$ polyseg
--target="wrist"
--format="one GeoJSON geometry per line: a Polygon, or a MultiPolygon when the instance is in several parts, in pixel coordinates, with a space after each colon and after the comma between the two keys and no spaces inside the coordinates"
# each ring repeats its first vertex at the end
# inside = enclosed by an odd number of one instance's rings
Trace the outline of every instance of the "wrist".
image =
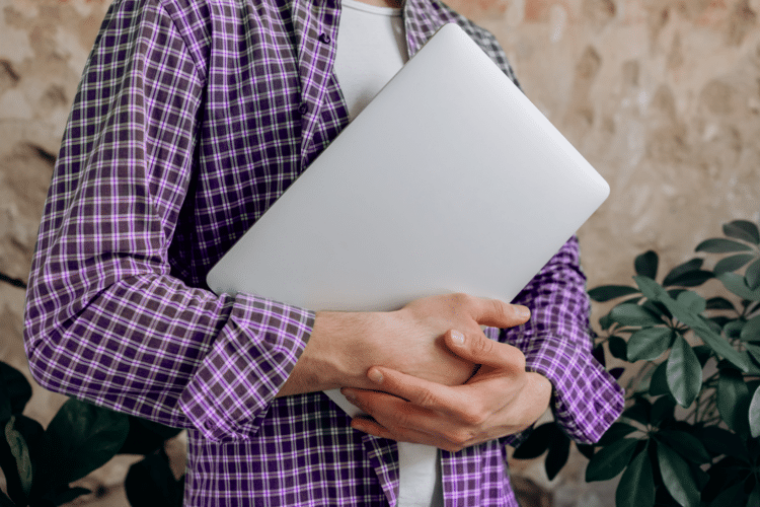
{"type": "Polygon", "coordinates": [[[532,399],[536,400],[537,405],[541,406],[544,410],[550,407],[554,392],[553,384],[551,382],[548,378],[541,374],[536,372],[527,372],[529,383],[529,389],[532,399]]]}
{"type": "Polygon", "coordinates": [[[309,339],[302,354],[278,396],[282,396],[333,389],[348,386],[370,388],[366,372],[377,358],[377,347],[373,346],[375,334],[382,328],[388,314],[380,312],[317,312],[313,328],[309,339]]]}

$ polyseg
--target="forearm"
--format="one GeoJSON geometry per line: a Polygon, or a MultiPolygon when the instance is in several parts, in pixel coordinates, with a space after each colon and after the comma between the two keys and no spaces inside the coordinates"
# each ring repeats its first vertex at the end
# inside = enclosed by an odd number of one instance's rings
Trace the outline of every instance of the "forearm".
{"type": "Polygon", "coordinates": [[[450,294],[419,299],[394,312],[357,313],[317,312],[315,325],[308,344],[282,390],[280,396],[344,387],[374,388],[366,375],[371,366],[382,366],[426,380],[446,385],[460,385],[472,376],[475,364],[454,354],[445,344],[444,335],[453,328],[471,336],[483,334],[479,325],[517,325],[529,317],[525,309],[495,300],[482,299],[461,294],[450,294]]]}
{"type": "MultiPolygon", "coordinates": [[[[42,385],[52,390],[176,427],[197,427],[209,421],[217,421],[228,433],[215,435],[220,439],[255,431],[256,425],[295,364],[310,331],[309,312],[245,295],[217,297],[208,291],[190,288],[169,276],[149,274],[131,276],[96,290],[97,282],[92,280],[91,291],[77,293],[67,302],[62,296],[52,301],[42,296],[52,290],[52,284],[35,269],[30,280],[25,337],[31,372],[42,385]]],[[[83,286],[70,274],[58,273],[57,278],[68,278],[67,287],[83,286]]]]}
{"type": "Polygon", "coordinates": [[[578,245],[576,238],[571,238],[521,293],[516,301],[531,308],[532,319],[518,328],[504,330],[502,339],[518,347],[525,353],[527,370],[540,373],[550,380],[554,388],[554,416],[570,436],[581,442],[596,441],[621,412],[623,403],[622,390],[595,360],[591,354],[592,343],[589,325],[590,302],[585,291],[585,277],[581,271],[578,245]]]}
{"type": "Polygon", "coordinates": [[[441,338],[446,329],[421,329],[419,320],[406,309],[393,312],[318,312],[310,338],[296,365],[278,396],[282,396],[347,387],[372,388],[372,383],[367,379],[366,372],[372,366],[386,366],[430,380],[449,385],[461,384],[468,379],[472,371],[473,365],[456,357],[448,351],[441,338]]]}

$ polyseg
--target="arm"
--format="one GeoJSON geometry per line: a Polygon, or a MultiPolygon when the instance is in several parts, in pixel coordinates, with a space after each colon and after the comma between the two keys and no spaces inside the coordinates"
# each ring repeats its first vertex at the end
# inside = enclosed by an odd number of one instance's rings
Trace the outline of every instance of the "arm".
{"type": "Polygon", "coordinates": [[[88,64],[74,104],[48,196],[29,282],[24,335],[32,374],[44,387],[172,426],[200,428],[209,439],[222,440],[242,438],[256,432],[272,400],[286,380],[308,340],[314,320],[314,313],[245,294],[218,297],[206,290],[190,287],[173,275],[169,250],[174,233],[182,226],[178,218],[194,172],[194,149],[206,77],[186,38],[160,3],[148,2],[115,2],[109,11],[88,64]]]}
{"type": "Polygon", "coordinates": [[[500,339],[519,348],[526,355],[526,370],[539,373],[549,379],[554,387],[553,410],[556,421],[562,426],[570,437],[580,443],[596,442],[621,413],[624,402],[623,390],[591,355],[592,343],[589,324],[590,302],[585,290],[585,276],[580,267],[578,240],[573,236],[514,300],[531,308],[532,319],[520,327],[502,330],[500,339]]]}
{"type": "Polygon", "coordinates": [[[511,327],[525,322],[529,316],[527,309],[521,306],[459,294],[450,294],[419,299],[394,312],[362,313],[321,312],[317,314],[316,322],[308,344],[278,396],[282,396],[348,386],[367,389],[376,389],[375,383],[366,376],[370,366],[383,366],[442,385],[460,385],[471,377],[476,363],[470,358],[454,352],[443,342],[448,329],[457,328],[475,338],[490,342],[481,329],[481,325],[511,327]]]}
{"type": "Polygon", "coordinates": [[[452,323],[479,330],[478,322],[507,326],[520,322],[472,314],[456,316],[458,307],[439,297],[434,309],[424,302],[391,314],[319,314],[248,294],[217,296],[202,288],[190,287],[175,275],[171,248],[173,235],[189,233],[179,217],[197,168],[194,153],[206,83],[203,61],[199,61],[197,46],[204,43],[178,27],[160,3],[114,2],[96,43],[73,108],[50,189],[30,277],[24,335],[32,374],[46,388],[169,425],[200,429],[210,440],[241,440],[255,434],[275,396],[321,390],[342,385],[369,386],[365,370],[375,362],[431,378],[464,381],[472,372],[472,364],[449,353],[439,338],[452,323]],[[336,343],[353,343],[354,347],[335,347],[336,343]],[[410,343],[419,348],[409,355],[410,343]],[[418,357],[428,357],[422,367],[418,357]]]}
{"type": "Polygon", "coordinates": [[[532,317],[524,325],[503,330],[500,339],[509,343],[498,343],[468,332],[447,334],[447,344],[457,355],[484,366],[463,386],[444,386],[386,368],[372,368],[369,373],[379,391],[347,389],[343,392],[352,402],[373,417],[374,421],[358,418],[351,423],[354,428],[380,437],[433,445],[453,452],[497,437],[510,444],[520,440],[518,433],[533,424],[548,406],[553,389],[555,418],[577,442],[596,442],[623,410],[623,391],[591,356],[591,342],[588,332],[588,298],[584,289],[585,278],[580,270],[577,241],[572,237],[515,299],[531,309],[532,317]],[[464,341],[452,340],[453,335],[464,335],[464,341]]]}

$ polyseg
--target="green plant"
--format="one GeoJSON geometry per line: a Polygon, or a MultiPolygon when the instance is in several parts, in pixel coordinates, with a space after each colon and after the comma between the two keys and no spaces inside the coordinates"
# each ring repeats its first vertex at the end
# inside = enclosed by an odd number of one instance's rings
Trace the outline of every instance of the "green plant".
{"type": "MultiPolygon", "coordinates": [[[[599,322],[601,334],[596,337],[594,354],[604,365],[610,355],[627,366],[609,370],[617,379],[627,370],[627,409],[597,444],[577,447],[589,460],[586,472],[586,481],[610,480],[622,473],[616,495],[616,507],[760,507],[760,231],[755,223],[737,220],[723,226],[724,238],[711,238],[699,244],[695,251],[722,255],[711,270],[703,268],[704,260],[697,257],[674,268],[658,283],[658,255],[651,250],[635,258],[635,285],[606,285],[589,290],[590,298],[599,303],[618,302],[599,322]],[[705,299],[696,289],[706,294],[723,293],[705,299]],[[707,280],[718,280],[705,287],[707,280]]],[[[548,451],[544,466],[552,479],[566,463],[571,441],[552,423],[539,426],[513,456],[518,459],[536,457],[548,451]]]]}
{"type": "MultiPolygon", "coordinates": [[[[133,484],[133,492],[142,488],[151,493],[168,488],[171,503],[157,492],[150,501],[141,501],[138,505],[181,505],[181,482],[166,477],[165,471],[169,468],[165,453],[161,454],[163,442],[181,430],[163,426],[74,399],[67,400],[45,430],[37,421],[21,414],[32,395],[31,386],[21,372],[0,361],[0,428],[4,431],[0,441],[0,465],[6,478],[7,494],[0,491],[0,507],[44,507],[61,505],[91,491],[69,485],[103,465],[117,454],[142,454],[148,457],[132,467],[142,479],[139,484],[133,484]],[[160,488],[154,483],[156,474],[161,482],[160,488]]],[[[131,495],[142,500],[140,492],[131,495]]]]}

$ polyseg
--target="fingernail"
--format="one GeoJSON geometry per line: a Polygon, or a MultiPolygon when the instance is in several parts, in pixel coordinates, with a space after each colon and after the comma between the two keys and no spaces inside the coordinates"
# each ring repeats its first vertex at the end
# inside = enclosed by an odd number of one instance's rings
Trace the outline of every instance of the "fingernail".
{"type": "Polygon", "coordinates": [[[345,389],[341,391],[343,392],[342,393],[346,398],[348,400],[351,402],[355,402],[356,400],[356,396],[354,391],[345,389]]]}
{"type": "Polygon", "coordinates": [[[382,383],[383,379],[383,375],[382,374],[379,370],[373,368],[369,370],[368,374],[368,378],[372,381],[378,384],[382,383]]]}
{"type": "Polygon", "coordinates": [[[518,318],[525,320],[529,319],[531,314],[529,309],[527,307],[519,305],[515,307],[518,318]]]}
{"type": "Polygon", "coordinates": [[[455,330],[451,332],[452,339],[456,344],[463,345],[465,340],[465,339],[464,335],[460,332],[455,330]]]}

